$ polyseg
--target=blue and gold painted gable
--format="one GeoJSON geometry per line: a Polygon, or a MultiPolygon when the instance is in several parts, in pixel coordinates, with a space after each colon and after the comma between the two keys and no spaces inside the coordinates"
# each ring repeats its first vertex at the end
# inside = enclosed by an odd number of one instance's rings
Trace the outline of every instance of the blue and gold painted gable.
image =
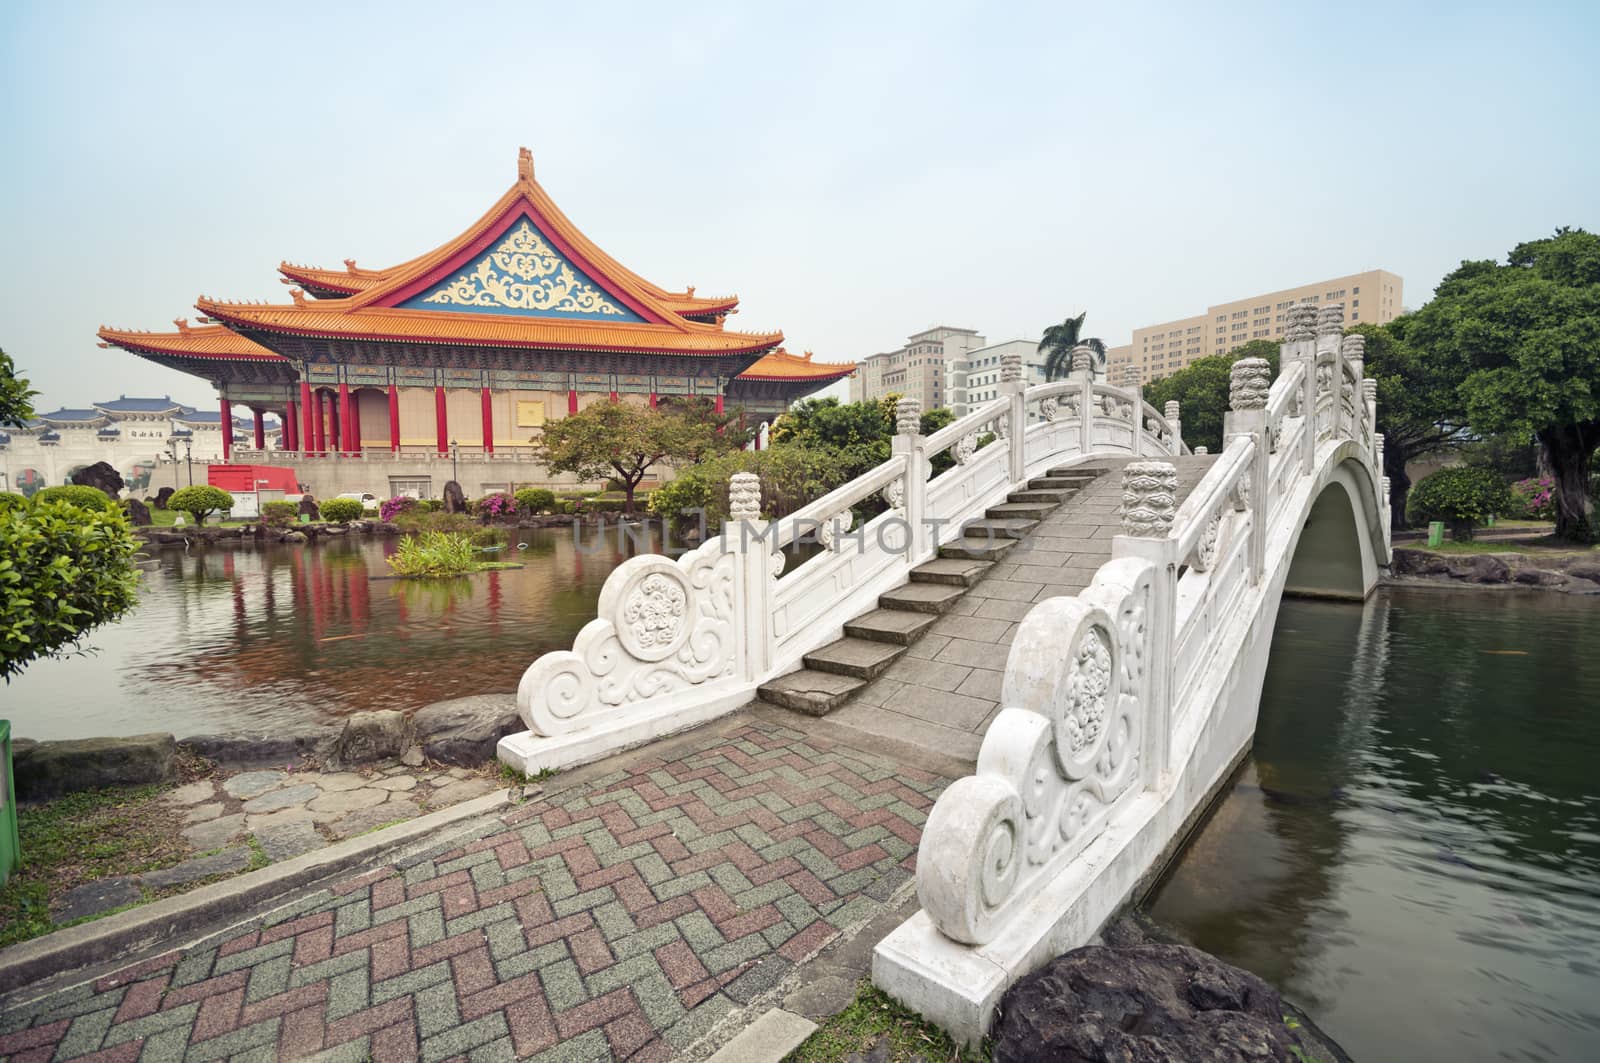
{"type": "Polygon", "coordinates": [[[496,239],[490,249],[474,261],[463,266],[448,279],[398,304],[405,308],[634,323],[645,320],[605,290],[552,245],[528,217],[518,217],[496,239]]]}

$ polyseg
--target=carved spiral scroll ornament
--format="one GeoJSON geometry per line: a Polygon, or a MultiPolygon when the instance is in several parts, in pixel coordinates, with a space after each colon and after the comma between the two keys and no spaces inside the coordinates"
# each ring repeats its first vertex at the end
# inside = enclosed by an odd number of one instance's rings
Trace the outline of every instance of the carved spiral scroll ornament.
{"type": "Polygon", "coordinates": [[[885,486],[883,490],[883,497],[890,509],[898,511],[903,508],[905,496],[905,482],[904,477],[898,477],[885,486]]]}
{"type": "Polygon", "coordinates": [[[1213,514],[1203,527],[1189,560],[1190,566],[1199,572],[1208,572],[1214,567],[1219,549],[1222,515],[1220,510],[1213,514]]]}
{"type": "Polygon", "coordinates": [[[1044,421],[1049,422],[1053,422],[1057,417],[1059,405],[1057,400],[1053,398],[1046,398],[1040,402],[1040,414],[1044,421]]]}
{"type": "Polygon", "coordinates": [[[954,458],[958,465],[965,465],[971,462],[977,448],[977,437],[975,433],[969,433],[958,441],[954,448],[954,458]]]}
{"type": "Polygon", "coordinates": [[[839,548],[843,535],[851,530],[855,519],[853,511],[846,509],[822,521],[817,533],[818,540],[824,549],[833,551],[839,548]]]}

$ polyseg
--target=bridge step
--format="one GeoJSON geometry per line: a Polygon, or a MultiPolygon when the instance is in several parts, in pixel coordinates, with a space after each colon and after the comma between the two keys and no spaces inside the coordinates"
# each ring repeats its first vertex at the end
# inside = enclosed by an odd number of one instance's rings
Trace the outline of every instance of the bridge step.
{"type": "Polygon", "coordinates": [[[939,619],[936,614],[881,608],[872,611],[844,624],[843,629],[847,636],[902,646],[909,646],[939,619]]]}
{"type": "Polygon", "coordinates": [[[1036,477],[1029,480],[1027,485],[1031,489],[1080,490],[1095,478],[1088,476],[1068,476],[1051,474],[1041,477],[1036,477]]]}
{"type": "Polygon", "coordinates": [[[823,716],[845,702],[868,683],[867,679],[805,668],[776,679],[757,688],[759,696],[768,701],[789,709],[815,716],[823,716]]]}
{"type": "Polygon", "coordinates": [[[965,557],[941,557],[912,569],[909,576],[914,583],[945,584],[966,587],[974,585],[992,565],[991,562],[965,557]]]}
{"type": "Polygon", "coordinates": [[[1081,466],[1064,466],[1047,470],[1046,475],[1051,478],[1062,479],[1074,479],[1084,483],[1091,481],[1104,474],[1108,470],[1104,468],[1093,468],[1081,466]]]}
{"type": "Polygon", "coordinates": [[[1077,494],[1077,487],[1065,489],[1029,489],[1010,492],[1007,497],[1008,502],[1017,503],[1050,503],[1056,505],[1066,502],[1077,494]]]}
{"type": "Polygon", "coordinates": [[[901,610],[939,615],[947,612],[965,594],[966,586],[923,582],[912,582],[879,595],[879,606],[885,609],[901,610]]]}
{"type": "Polygon", "coordinates": [[[803,656],[803,664],[809,669],[868,680],[875,678],[906,652],[904,646],[858,638],[846,637],[803,656]]]}
{"type": "Polygon", "coordinates": [[[1047,516],[1057,505],[1053,502],[1007,502],[987,508],[984,516],[993,520],[1024,519],[1038,521],[1047,516]]]}
{"type": "Polygon", "coordinates": [[[1017,544],[1017,540],[1006,538],[985,538],[965,538],[946,543],[939,548],[939,554],[942,559],[975,560],[994,562],[999,560],[1017,544]]]}
{"type": "Polygon", "coordinates": [[[981,538],[985,537],[1019,539],[1023,538],[1038,525],[1039,521],[1035,519],[1009,518],[987,518],[981,521],[972,522],[966,525],[968,538],[981,538]]]}

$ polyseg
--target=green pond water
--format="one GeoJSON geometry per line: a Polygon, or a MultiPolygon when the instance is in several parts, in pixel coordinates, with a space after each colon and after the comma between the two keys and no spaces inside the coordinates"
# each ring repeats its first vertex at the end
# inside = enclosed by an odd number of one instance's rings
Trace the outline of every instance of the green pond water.
{"type": "Polygon", "coordinates": [[[1362,606],[1286,599],[1279,614],[1252,756],[1146,907],[1155,919],[1199,947],[1255,972],[1281,988],[1359,1061],[1600,1060],[1600,599],[1549,594],[1388,588],[1362,606]]]}

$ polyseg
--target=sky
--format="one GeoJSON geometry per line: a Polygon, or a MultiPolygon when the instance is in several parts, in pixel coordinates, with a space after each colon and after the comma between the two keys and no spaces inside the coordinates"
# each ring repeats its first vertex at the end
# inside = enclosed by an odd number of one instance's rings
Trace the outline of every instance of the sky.
{"type": "Polygon", "coordinates": [[[539,182],[593,241],[657,285],[742,297],[729,328],[784,331],[789,349],[843,362],[899,346],[907,335],[936,323],[977,328],[992,341],[1039,335],[1048,324],[1087,310],[1089,333],[1123,344],[1134,327],[1203,312],[1208,304],[1378,267],[1400,273],[1412,308],[1462,259],[1494,258],[1561,225],[1600,228],[1600,4],[972,3],[548,3],[104,4],[9,2],[0,9],[0,343],[40,392],[40,411],[130,395],[166,395],[210,409],[214,394],[205,382],[95,344],[99,325],[166,330],[202,296],[287,302],[276,264],[391,266],[455,237],[513,183],[518,146],[531,148],[539,182]]]}

